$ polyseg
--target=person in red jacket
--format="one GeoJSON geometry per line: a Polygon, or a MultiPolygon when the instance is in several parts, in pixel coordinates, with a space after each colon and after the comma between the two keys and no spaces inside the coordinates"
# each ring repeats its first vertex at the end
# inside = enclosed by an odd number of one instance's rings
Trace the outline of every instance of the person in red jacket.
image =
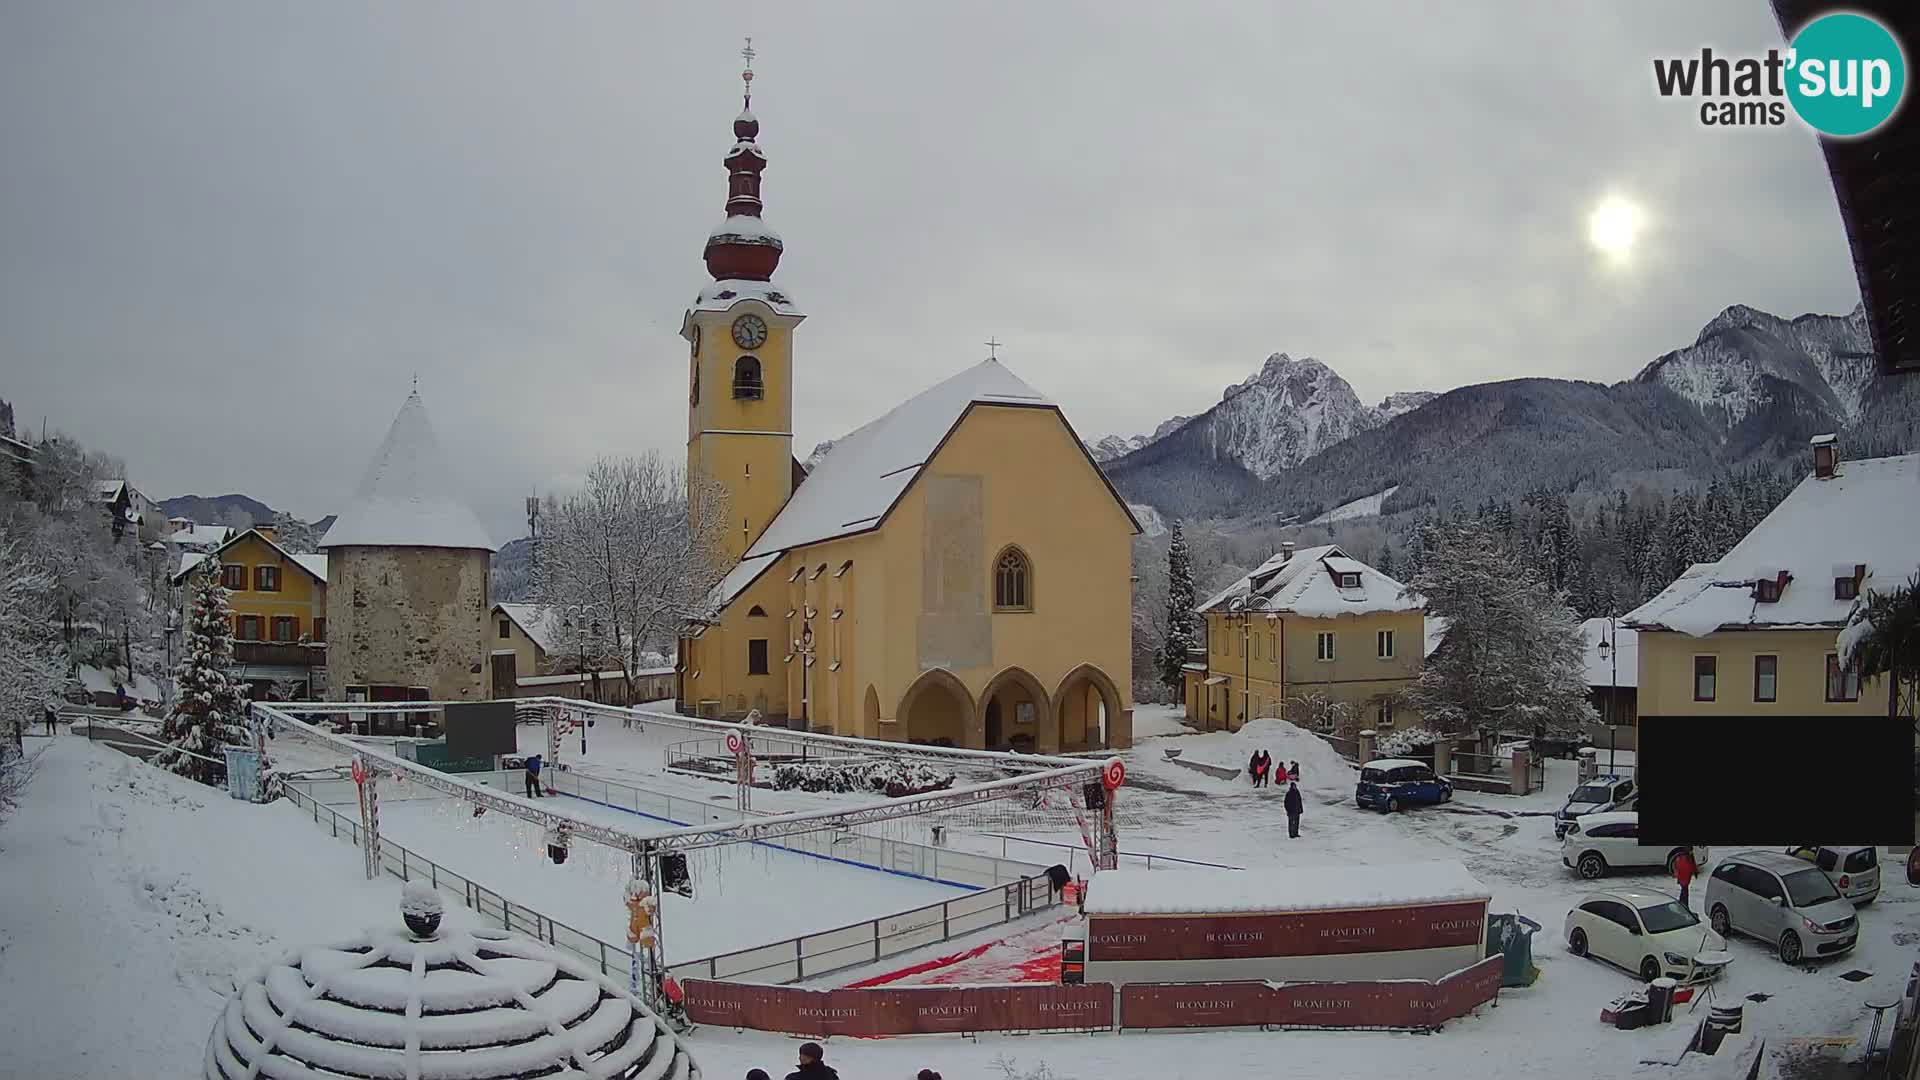
{"type": "Polygon", "coordinates": [[[1689,896],[1690,882],[1699,870],[1690,849],[1679,852],[1674,861],[1674,874],[1679,887],[1679,901],[1682,907],[1690,907],[1689,896]]]}

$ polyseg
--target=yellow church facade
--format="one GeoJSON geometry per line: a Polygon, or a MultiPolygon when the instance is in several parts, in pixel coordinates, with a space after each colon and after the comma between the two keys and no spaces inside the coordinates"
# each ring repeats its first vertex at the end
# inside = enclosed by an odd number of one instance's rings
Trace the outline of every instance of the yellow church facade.
{"type": "Polygon", "coordinates": [[[688,470],[725,491],[727,555],[737,561],[716,592],[714,615],[681,638],[676,668],[676,699],[681,712],[728,719],[757,712],[770,723],[872,739],[1046,752],[1131,745],[1131,552],[1138,525],[1056,405],[992,358],[960,371],[838,442],[809,473],[794,460],[792,434],[796,330],[805,317],[771,277],[783,246],[760,218],[758,126],[749,109],[735,122],[726,219],[707,241],[706,262],[712,278],[682,322],[690,356],[688,470]]]}

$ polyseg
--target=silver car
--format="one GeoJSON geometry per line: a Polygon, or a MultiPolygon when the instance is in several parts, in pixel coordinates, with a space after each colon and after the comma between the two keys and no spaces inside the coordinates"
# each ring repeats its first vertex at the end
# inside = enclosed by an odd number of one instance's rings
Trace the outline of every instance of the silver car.
{"type": "Polygon", "coordinates": [[[1858,908],[1865,907],[1876,899],[1880,891],[1880,869],[1876,849],[1871,846],[1798,846],[1787,849],[1786,854],[1813,863],[1828,874],[1842,894],[1858,908]]]}
{"type": "Polygon", "coordinates": [[[1831,957],[1850,951],[1857,941],[1858,923],[1855,909],[1823,871],[1805,861],[1777,852],[1749,851],[1722,858],[1707,877],[1704,901],[1712,929],[1724,938],[1739,933],[1773,944],[1784,962],[1797,965],[1807,959],[1831,957]]]}

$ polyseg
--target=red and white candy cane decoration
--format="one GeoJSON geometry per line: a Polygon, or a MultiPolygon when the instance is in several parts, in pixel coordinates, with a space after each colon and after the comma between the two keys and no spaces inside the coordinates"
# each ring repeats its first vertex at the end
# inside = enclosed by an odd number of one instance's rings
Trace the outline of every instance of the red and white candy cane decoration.
{"type": "Polygon", "coordinates": [[[730,753],[737,754],[741,753],[744,747],[744,741],[739,732],[728,732],[725,744],[727,749],[730,753]]]}
{"type": "Polygon", "coordinates": [[[1115,791],[1123,785],[1126,774],[1124,763],[1118,758],[1110,758],[1104,766],[1102,774],[1102,781],[1106,789],[1110,792],[1115,791]]]}

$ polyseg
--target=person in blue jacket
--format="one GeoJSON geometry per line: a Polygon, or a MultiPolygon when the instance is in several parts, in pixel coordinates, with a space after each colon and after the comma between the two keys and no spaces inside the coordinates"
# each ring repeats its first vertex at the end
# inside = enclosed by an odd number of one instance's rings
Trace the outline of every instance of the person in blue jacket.
{"type": "Polygon", "coordinates": [[[525,759],[525,776],[526,796],[530,798],[535,797],[540,797],[541,793],[539,781],[539,776],[542,765],[541,755],[535,754],[525,759]]]}

